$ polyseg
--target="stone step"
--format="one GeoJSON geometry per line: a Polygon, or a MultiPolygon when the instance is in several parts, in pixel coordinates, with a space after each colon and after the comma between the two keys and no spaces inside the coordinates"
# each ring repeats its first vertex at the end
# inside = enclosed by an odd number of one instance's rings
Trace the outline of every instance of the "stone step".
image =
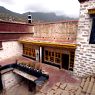
{"type": "Polygon", "coordinates": [[[51,88],[50,89],[47,93],[47,94],[44,95],[95,95],[95,78],[91,76],[90,76],[86,78],[82,78],[82,80],[80,84],[68,83],[63,83],[59,82],[52,86],[54,87],[51,88]]]}
{"type": "Polygon", "coordinates": [[[95,95],[95,82],[94,82],[92,90],[90,95],[95,95]]]}
{"type": "MultiPolygon", "coordinates": [[[[93,87],[95,82],[95,78],[91,76],[90,76],[86,78],[83,78],[80,85],[81,86],[79,86],[77,91],[76,94],[77,95],[91,95],[91,93],[92,93],[92,89],[95,87],[93,87]]],[[[94,88],[93,93],[94,93],[94,89],[95,90],[94,88]]],[[[92,95],[95,95],[95,94],[92,94],[92,95]]]]}
{"type": "Polygon", "coordinates": [[[90,82],[87,90],[86,95],[89,95],[91,92],[95,81],[94,77],[91,77],[91,81],[90,82]]]}
{"type": "Polygon", "coordinates": [[[90,77],[87,77],[87,78],[82,90],[81,95],[86,95],[86,92],[90,83],[90,77]]]}
{"type": "Polygon", "coordinates": [[[86,80],[86,78],[83,78],[79,87],[76,93],[76,95],[81,95],[82,90],[86,80]]]}
{"type": "Polygon", "coordinates": [[[52,88],[50,88],[50,89],[47,93],[46,95],[75,95],[75,93],[79,85],[80,84],[68,83],[61,83],[59,82],[55,84],[55,86],[54,84],[52,88]]]}

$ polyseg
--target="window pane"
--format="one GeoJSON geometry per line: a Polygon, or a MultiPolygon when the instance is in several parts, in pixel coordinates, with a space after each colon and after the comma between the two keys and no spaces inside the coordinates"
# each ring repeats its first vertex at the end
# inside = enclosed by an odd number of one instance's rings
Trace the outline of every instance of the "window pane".
{"type": "Polygon", "coordinates": [[[95,18],[93,18],[92,28],[90,38],[90,42],[88,43],[95,44],[95,18]]]}

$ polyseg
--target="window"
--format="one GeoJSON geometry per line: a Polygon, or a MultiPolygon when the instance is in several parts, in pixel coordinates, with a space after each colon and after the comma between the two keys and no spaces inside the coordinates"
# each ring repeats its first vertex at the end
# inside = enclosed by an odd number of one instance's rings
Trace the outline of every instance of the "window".
{"type": "Polygon", "coordinates": [[[31,19],[31,15],[28,15],[28,19],[31,19]]]}
{"type": "Polygon", "coordinates": [[[62,59],[61,61],[61,55],[63,55],[59,52],[52,51],[48,50],[45,50],[44,53],[44,61],[52,63],[62,64],[61,63],[62,59]]]}
{"type": "Polygon", "coordinates": [[[23,55],[25,55],[35,59],[36,57],[35,48],[34,48],[30,45],[24,44],[23,47],[23,55]]]}
{"type": "Polygon", "coordinates": [[[95,18],[93,18],[92,27],[91,34],[90,35],[90,39],[89,43],[91,44],[95,44],[95,18]]]}

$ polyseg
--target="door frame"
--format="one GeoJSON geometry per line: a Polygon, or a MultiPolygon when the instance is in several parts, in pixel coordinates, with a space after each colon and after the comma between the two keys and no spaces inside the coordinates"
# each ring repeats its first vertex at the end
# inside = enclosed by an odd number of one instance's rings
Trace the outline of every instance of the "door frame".
{"type": "MultiPolygon", "coordinates": [[[[66,69],[63,67],[63,59],[61,65],[61,69],[62,69],[69,70],[70,62],[70,51],[67,55],[69,56],[68,60],[69,58],[68,64],[68,68],[66,69]]],[[[67,53],[62,53],[62,55],[65,54],[67,53]]]]}

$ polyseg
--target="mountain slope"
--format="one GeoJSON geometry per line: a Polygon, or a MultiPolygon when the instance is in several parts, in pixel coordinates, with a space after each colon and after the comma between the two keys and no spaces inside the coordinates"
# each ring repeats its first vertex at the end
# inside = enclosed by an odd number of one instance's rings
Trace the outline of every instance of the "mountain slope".
{"type": "MultiPolygon", "coordinates": [[[[58,16],[54,13],[50,13],[36,12],[30,12],[31,16],[32,14],[32,18],[34,22],[49,22],[54,21],[67,20],[73,20],[73,18],[70,18],[66,16],[58,16]]],[[[28,12],[21,14],[13,12],[1,6],[0,7],[0,18],[1,20],[10,21],[14,21],[27,22],[27,17],[29,13],[29,12],[28,12]]]]}
{"type": "MultiPolygon", "coordinates": [[[[46,22],[51,21],[57,21],[64,20],[68,20],[73,19],[65,16],[56,16],[56,14],[54,13],[49,13],[35,12],[30,12],[31,16],[32,15],[33,22],[34,21],[41,21],[39,22],[44,21],[46,22]]],[[[28,16],[29,12],[23,14],[25,18],[26,20],[27,18],[27,14],[28,16]]]]}

